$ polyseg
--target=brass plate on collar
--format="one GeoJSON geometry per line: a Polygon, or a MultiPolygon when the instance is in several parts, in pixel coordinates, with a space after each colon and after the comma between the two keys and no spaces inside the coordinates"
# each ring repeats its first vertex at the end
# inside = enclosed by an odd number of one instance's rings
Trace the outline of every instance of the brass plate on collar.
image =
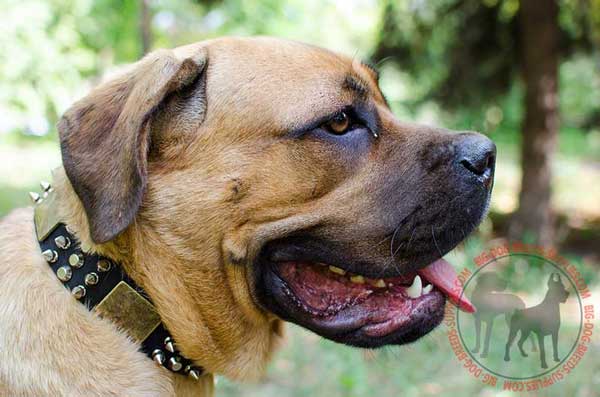
{"type": "Polygon", "coordinates": [[[45,240],[61,221],[58,217],[55,205],[56,194],[52,190],[44,200],[36,205],[34,211],[34,220],[37,238],[39,242],[45,240]]]}
{"type": "Polygon", "coordinates": [[[102,317],[111,320],[130,335],[129,336],[139,343],[143,342],[158,326],[161,322],[160,317],[153,305],[124,281],[120,281],[99,304],[95,306],[94,310],[102,317]]]}

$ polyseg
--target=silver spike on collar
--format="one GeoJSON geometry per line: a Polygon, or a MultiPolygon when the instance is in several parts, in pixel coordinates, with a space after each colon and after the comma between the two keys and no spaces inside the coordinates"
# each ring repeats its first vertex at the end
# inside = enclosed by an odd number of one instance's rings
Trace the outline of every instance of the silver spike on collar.
{"type": "Polygon", "coordinates": [[[140,344],[140,349],[161,366],[173,372],[188,376],[198,381],[203,373],[202,368],[183,356],[178,350],[175,342],[166,328],[148,296],[124,271],[118,264],[109,259],[91,252],[80,244],[73,232],[57,215],[56,206],[56,198],[51,185],[46,182],[41,182],[42,194],[31,192],[30,196],[35,205],[34,218],[36,232],[41,249],[41,255],[51,268],[60,282],[69,290],[72,296],[102,317],[113,322],[120,328],[127,332],[131,338],[140,344]]]}

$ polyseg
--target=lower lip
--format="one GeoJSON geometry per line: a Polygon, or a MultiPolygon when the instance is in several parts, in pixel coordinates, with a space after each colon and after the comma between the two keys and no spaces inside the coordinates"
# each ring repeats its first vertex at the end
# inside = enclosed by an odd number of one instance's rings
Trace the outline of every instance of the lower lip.
{"type": "MultiPolygon", "coordinates": [[[[429,293],[416,299],[412,299],[410,311],[405,313],[397,313],[393,317],[377,323],[369,323],[369,317],[353,311],[354,305],[339,312],[326,317],[314,316],[298,305],[297,301],[289,296],[281,297],[287,301],[283,304],[276,295],[269,298],[276,299],[274,303],[284,311],[284,317],[289,321],[295,322],[312,330],[322,336],[344,343],[346,338],[360,338],[371,343],[376,339],[400,337],[407,332],[411,332],[416,328],[421,329],[423,334],[428,332],[438,323],[431,318],[438,318],[440,313],[443,309],[446,300],[444,294],[436,288],[429,293]],[[419,327],[419,323],[425,323],[424,327],[419,327]]],[[[271,270],[273,276],[285,291],[295,297],[295,293],[291,290],[286,281],[281,278],[276,271],[271,270]]]]}
{"type": "MultiPolygon", "coordinates": [[[[360,330],[367,336],[373,338],[380,338],[388,336],[406,326],[410,326],[414,319],[409,318],[407,319],[396,317],[382,323],[371,324],[363,326],[360,330]]],[[[444,295],[438,291],[434,291],[423,298],[413,310],[410,317],[418,316],[420,311],[427,312],[426,316],[433,312],[435,312],[440,309],[435,301],[439,299],[439,295],[444,295]]],[[[439,301],[445,302],[444,297],[439,301]]],[[[444,305],[442,302],[442,308],[444,305]]]]}

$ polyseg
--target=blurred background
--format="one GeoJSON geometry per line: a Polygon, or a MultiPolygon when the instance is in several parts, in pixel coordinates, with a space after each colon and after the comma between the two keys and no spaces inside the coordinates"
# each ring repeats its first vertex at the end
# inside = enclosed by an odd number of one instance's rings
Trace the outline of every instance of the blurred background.
{"type": "MultiPolygon", "coordinates": [[[[29,205],[27,191],[38,190],[38,180],[49,179],[50,170],[61,163],[55,123],[70,104],[112,73],[155,48],[170,47],[224,35],[272,35],[308,42],[372,62],[381,72],[381,87],[398,117],[460,130],[477,130],[490,136],[498,146],[497,172],[490,214],[476,233],[448,256],[457,267],[472,266],[472,258],[485,249],[509,238],[558,248],[561,253],[577,265],[598,297],[600,243],[600,0],[293,0],[289,1],[269,0],[0,0],[0,217],[18,206],[29,205]]],[[[273,362],[264,381],[244,386],[220,378],[216,395],[227,396],[325,395],[330,396],[407,396],[498,395],[498,391],[474,380],[455,360],[442,328],[412,346],[365,352],[340,346],[292,326],[288,342],[273,362]]],[[[560,386],[547,389],[544,395],[598,396],[600,388],[600,345],[597,337],[584,362],[560,386]]],[[[499,329],[498,344],[504,337],[499,329]]]]}

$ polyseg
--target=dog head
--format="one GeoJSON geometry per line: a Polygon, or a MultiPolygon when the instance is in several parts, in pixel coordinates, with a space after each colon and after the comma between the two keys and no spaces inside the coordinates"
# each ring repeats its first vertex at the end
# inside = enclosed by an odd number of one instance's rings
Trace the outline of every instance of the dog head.
{"type": "Polygon", "coordinates": [[[559,273],[552,273],[549,278],[548,283],[548,296],[555,302],[565,303],[569,295],[569,293],[564,286],[562,282],[561,277],[559,273]]]}
{"type": "MultiPolygon", "coordinates": [[[[376,71],[363,63],[312,46],[274,39],[222,39],[150,54],[119,78],[98,88],[68,111],[59,125],[64,167],[87,215],[91,237],[97,244],[125,240],[119,250],[131,258],[134,276],[149,292],[183,352],[217,372],[241,354],[260,356],[271,348],[264,340],[279,318],[292,321],[335,341],[364,347],[413,341],[441,322],[445,297],[437,287],[422,288],[416,272],[440,259],[475,228],[487,210],[493,178],[495,150],[493,143],[477,133],[449,131],[396,120],[378,86],[376,71]],[[214,344],[216,351],[206,352],[214,344]]],[[[433,279],[448,268],[429,266],[433,279]]],[[[246,357],[247,366],[255,365],[246,357]]]]}
{"type": "Polygon", "coordinates": [[[477,278],[477,283],[475,289],[475,293],[498,292],[504,291],[507,287],[507,282],[500,277],[497,273],[493,272],[486,272],[480,274],[477,278]]]}

